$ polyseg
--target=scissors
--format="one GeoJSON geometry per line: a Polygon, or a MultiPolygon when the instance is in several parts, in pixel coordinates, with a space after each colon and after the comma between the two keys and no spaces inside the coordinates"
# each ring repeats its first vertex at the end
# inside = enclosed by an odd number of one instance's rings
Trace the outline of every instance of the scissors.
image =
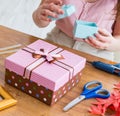
{"type": "Polygon", "coordinates": [[[83,92],[79,95],[81,96],[79,96],[66,105],[63,109],[63,111],[67,111],[74,106],[80,102],[85,99],[94,98],[104,98],[104,99],[109,97],[110,95],[109,91],[105,90],[107,89],[102,89],[102,83],[98,81],[91,81],[87,83],[86,83],[83,88],[83,92]]]}

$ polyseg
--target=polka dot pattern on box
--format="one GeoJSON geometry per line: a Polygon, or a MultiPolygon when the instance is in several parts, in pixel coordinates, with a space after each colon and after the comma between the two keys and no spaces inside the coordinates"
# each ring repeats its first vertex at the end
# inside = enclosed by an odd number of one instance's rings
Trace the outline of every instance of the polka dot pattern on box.
{"type": "Polygon", "coordinates": [[[5,79],[7,83],[15,87],[28,94],[36,98],[45,103],[49,105],[51,105],[55,103],[65,94],[79,82],[79,80],[78,76],[74,77],[68,82],[56,91],[53,91],[45,87],[40,85],[38,87],[38,84],[34,82],[29,80],[30,79],[23,78],[22,76],[15,74],[17,73],[11,72],[8,70],[6,70],[6,77],[5,79]]]}

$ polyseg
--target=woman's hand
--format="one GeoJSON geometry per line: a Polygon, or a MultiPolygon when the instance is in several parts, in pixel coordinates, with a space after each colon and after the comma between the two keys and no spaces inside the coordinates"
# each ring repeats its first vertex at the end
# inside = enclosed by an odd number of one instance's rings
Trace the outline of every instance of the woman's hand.
{"type": "Polygon", "coordinates": [[[43,0],[42,2],[33,14],[33,18],[36,24],[41,27],[42,25],[42,27],[46,26],[50,23],[51,19],[47,17],[49,16],[53,16],[51,17],[57,18],[58,16],[58,14],[63,14],[64,13],[62,9],[61,10],[62,0],[43,0]]]}
{"type": "Polygon", "coordinates": [[[99,49],[113,51],[117,48],[115,48],[116,40],[108,31],[103,29],[99,29],[98,31],[99,32],[95,34],[95,37],[89,37],[86,39],[84,41],[93,47],[99,49]]]}

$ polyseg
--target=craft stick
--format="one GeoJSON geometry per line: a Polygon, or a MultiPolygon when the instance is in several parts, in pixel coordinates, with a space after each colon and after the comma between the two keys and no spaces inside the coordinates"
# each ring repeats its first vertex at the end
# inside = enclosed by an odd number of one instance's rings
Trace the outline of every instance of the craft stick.
{"type": "Polygon", "coordinates": [[[0,55],[9,53],[16,52],[21,49],[14,49],[12,50],[11,50],[0,52],[0,55]]]}
{"type": "Polygon", "coordinates": [[[6,47],[0,48],[0,51],[11,49],[13,49],[17,47],[21,47],[21,44],[18,44],[14,45],[6,47]]]}

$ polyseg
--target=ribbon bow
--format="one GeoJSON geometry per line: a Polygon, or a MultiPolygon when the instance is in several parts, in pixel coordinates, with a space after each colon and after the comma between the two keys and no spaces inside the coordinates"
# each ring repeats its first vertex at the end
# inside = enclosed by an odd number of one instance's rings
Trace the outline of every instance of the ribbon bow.
{"type": "Polygon", "coordinates": [[[63,58],[63,56],[59,54],[49,54],[49,52],[44,50],[45,49],[40,49],[40,51],[37,51],[37,50],[32,53],[33,58],[39,58],[43,57],[50,63],[55,61],[56,60],[64,59],[63,58]]]}

